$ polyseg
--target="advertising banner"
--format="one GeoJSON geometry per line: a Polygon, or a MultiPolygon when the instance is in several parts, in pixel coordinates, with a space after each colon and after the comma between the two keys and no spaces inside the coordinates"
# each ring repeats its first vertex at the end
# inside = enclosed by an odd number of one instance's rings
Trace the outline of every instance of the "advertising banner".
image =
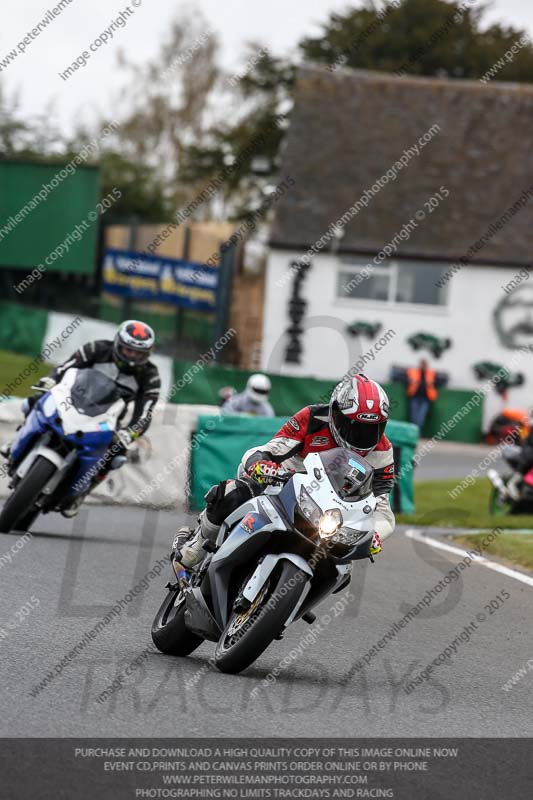
{"type": "Polygon", "coordinates": [[[218,283],[218,269],[182,259],[173,259],[147,255],[138,252],[109,249],[104,252],[103,269],[103,289],[107,292],[137,300],[149,300],[169,303],[194,310],[214,312],[216,305],[216,295],[218,283]]]}

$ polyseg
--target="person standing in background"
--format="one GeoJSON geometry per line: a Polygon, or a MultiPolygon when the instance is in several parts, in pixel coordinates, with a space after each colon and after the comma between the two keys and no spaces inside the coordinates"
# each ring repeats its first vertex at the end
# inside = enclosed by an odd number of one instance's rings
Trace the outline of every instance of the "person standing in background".
{"type": "Polygon", "coordinates": [[[410,368],[406,372],[407,390],[407,395],[409,403],[409,418],[412,423],[416,424],[421,433],[424,427],[428,413],[432,404],[438,399],[438,393],[436,387],[436,374],[435,370],[431,369],[426,359],[422,359],[418,367],[410,368]]]}

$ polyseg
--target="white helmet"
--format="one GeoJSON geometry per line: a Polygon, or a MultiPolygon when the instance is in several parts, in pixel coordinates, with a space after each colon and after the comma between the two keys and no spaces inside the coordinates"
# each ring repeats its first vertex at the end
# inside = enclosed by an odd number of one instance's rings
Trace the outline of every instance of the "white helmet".
{"type": "Polygon", "coordinates": [[[259,402],[268,400],[268,397],[271,390],[271,381],[265,374],[252,374],[248,380],[246,389],[248,396],[252,398],[254,401],[259,402]]]}

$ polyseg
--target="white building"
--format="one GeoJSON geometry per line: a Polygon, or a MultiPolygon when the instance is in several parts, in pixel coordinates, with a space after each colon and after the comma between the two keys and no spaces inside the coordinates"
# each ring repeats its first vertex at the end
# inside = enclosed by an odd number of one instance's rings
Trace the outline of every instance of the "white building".
{"type": "MultiPolygon", "coordinates": [[[[508,405],[533,407],[533,356],[517,349],[533,343],[533,287],[528,263],[533,259],[533,231],[530,199],[533,195],[533,157],[529,143],[533,114],[533,88],[522,85],[485,86],[474,82],[393,77],[389,75],[341,70],[335,73],[313,68],[301,72],[283,160],[282,177],[291,176],[295,186],[278,202],[267,268],[263,336],[263,368],[273,372],[333,379],[341,376],[364,354],[368,374],[387,383],[393,366],[412,366],[424,355],[437,370],[449,373],[449,388],[475,390],[482,386],[472,367],[486,360],[524,374],[526,384],[509,392],[508,405]],[[415,352],[408,340],[421,333],[452,342],[438,359],[425,348],[415,352]],[[307,303],[301,323],[290,323],[289,303],[296,296],[307,303]],[[370,336],[351,336],[346,329],[355,323],[371,323],[370,336]],[[311,268],[295,283],[294,261],[310,258],[311,268]],[[287,347],[296,340],[301,346],[301,355],[287,359],[287,347]],[[372,325],[381,329],[372,336],[372,325]]],[[[493,391],[487,396],[486,419],[502,407],[502,400],[493,391]]]]}

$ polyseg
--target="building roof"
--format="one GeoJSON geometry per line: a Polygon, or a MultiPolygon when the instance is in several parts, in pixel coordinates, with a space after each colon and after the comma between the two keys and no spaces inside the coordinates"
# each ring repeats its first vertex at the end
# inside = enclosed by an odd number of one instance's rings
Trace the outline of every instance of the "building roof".
{"type": "Polygon", "coordinates": [[[315,66],[301,68],[295,90],[295,103],[283,151],[282,177],[291,175],[296,184],[278,200],[271,235],[271,246],[303,250],[311,246],[367,192],[435,124],[441,130],[382,188],[346,223],[339,249],[344,252],[378,253],[420,210],[426,214],[406,240],[400,241],[396,255],[414,258],[457,260],[469,251],[472,262],[510,266],[530,263],[533,258],[533,221],[530,214],[533,201],[521,209],[516,205],[525,190],[533,193],[533,86],[522,84],[484,84],[474,81],[405,77],[340,68],[334,71],[315,66]],[[425,205],[444,186],[450,193],[431,214],[425,205]],[[483,235],[486,239],[476,253],[470,250],[483,235]],[[515,210],[502,221],[503,215],[515,205],[515,210]]]}

